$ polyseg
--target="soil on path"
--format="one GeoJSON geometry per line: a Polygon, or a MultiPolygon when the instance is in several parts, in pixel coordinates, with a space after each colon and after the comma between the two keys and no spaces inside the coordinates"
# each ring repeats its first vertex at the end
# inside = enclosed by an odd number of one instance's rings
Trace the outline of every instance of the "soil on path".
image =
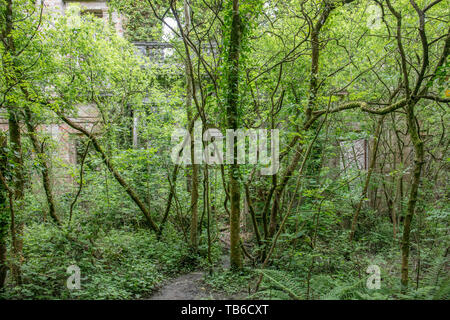
{"type": "MultiPolygon", "coordinates": [[[[168,282],[151,296],[147,300],[212,300],[235,299],[242,299],[246,297],[242,294],[233,296],[225,296],[222,294],[209,290],[208,286],[204,281],[205,272],[201,271],[196,271],[176,277],[178,278],[173,279],[168,282]]],[[[222,260],[219,268],[224,269],[229,268],[229,260],[227,256],[223,256],[221,260],[222,260]]]]}

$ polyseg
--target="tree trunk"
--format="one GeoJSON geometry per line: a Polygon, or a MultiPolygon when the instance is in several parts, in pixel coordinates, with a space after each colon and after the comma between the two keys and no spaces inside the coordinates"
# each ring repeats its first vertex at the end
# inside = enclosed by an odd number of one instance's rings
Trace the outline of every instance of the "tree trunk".
{"type": "Polygon", "coordinates": [[[410,245],[410,232],[412,219],[415,211],[422,167],[424,159],[424,146],[419,134],[419,129],[416,124],[417,120],[414,114],[414,103],[410,102],[406,109],[407,113],[408,128],[408,132],[411,138],[414,148],[414,166],[406,214],[404,220],[402,240],[402,248],[401,283],[403,292],[406,291],[408,284],[408,264],[410,245]]]}
{"type": "MultiPolygon", "coordinates": [[[[190,206],[191,210],[190,233],[190,245],[193,250],[197,252],[198,242],[198,199],[199,195],[198,190],[198,164],[195,164],[194,141],[193,133],[194,129],[190,130],[191,139],[191,143],[190,147],[191,151],[191,163],[190,182],[191,204],[190,206]]],[[[186,107],[187,117],[189,124],[192,120],[192,110],[193,88],[194,82],[193,75],[189,66],[189,60],[188,58],[185,66],[186,78],[186,107]]],[[[185,34],[188,38],[191,21],[190,20],[190,10],[188,2],[184,0],[185,24],[185,34]]],[[[186,50],[186,54],[189,54],[189,50],[186,50]]]]}
{"type": "MultiPolygon", "coordinates": [[[[239,63],[241,32],[241,24],[239,12],[239,0],[233,0],[232,22],[230,34],[230,44],[228,56],[228,77],[227,81],[228,87],[226,112],[227,110],[227,120],[228,128],[236,130],[238,127],[238,108],[239,92],[238,88],[239,76],[239,63]]],[[[240,246],[240,195],[239,166],[237,163],[237,144],[234,144],[234,160],[229,169],[229,181],[231,209],[230,218],[230,266],[232,270],[238,270],[242,269],[242,256],[240,246]]]]}
{"type": "Polygon", "coordinates": [[[172,202],[175,195],[176,182],[177,178],[179,165],[175,164],[172,174],[172,177],[168,176],[169,183],[170,187],[170,190],[166,206],[162,220],[160,224],[158,236],[159,239],[161,237],[165,224],[168,218],[172,202]]]}
{"type": "MultiPolygon", "coordinates": [[[[6,187],[1,182],[0,187],[0,292],[3,288],[5,283],[7,271],[8,270],[6,258],[7,247],[6,247],[8,232],[8,222],[7,201],[6,193],[7,193],[6,187]]],[[[0,138],[0,171],[3,177],[5,174],[7,162],[7,157],[6,153],[4,149],[7,145],[7,139],[2,135],[0,138]]]]}
{"type": "Polygon", "coordinates": [[[28,132],[33,146],[35,150],[36,156],[39,163],[42,167],[41,171],[42,175],[43,186],[46,194],[49,209],[49,213],[52,218],[57,225],[61,225],[60,220],[56,213],[55,205],[52,192],[50,176],[50,170],[47,162],[45,159],[45,154],[43,146],[39,141],[35,128],[32,123],[32,117],[31,112],[28,107],[25,107],[25,112],[26,118],[25,120],[28,132]]]}
{"type": "MultiPolygon", "coordinates": [[[[8,113],[9,119],[8,124],[10,143],[10,148],[12,155],[11,159],[14,165],[14,169],[12,174],[13,178],[14,199],[18,201],[20,208],[24,192],[24,181],[20,126],[17,107],[14,102],[7,99],[8,113]]],[[[16,76],[17,71],[14,64],[15,50],[15,43],[12,35],[13,27],[13,7],[12,0],[7,0],[5,11],[5,27],[2,31],[5,46],[2,61],[4,71],[7,85],[12,88],[19,83],[16,76]]],[[[15,232],[11,235],[13,240],[12,242],[14,262],[11,265],[12,274],[17,284],[21,284],[21,273],[20,268],[22,241],[22,234],[15,234],[16,230],[22,230],[21,221],[17,227],[14,225],[15,219],[11,213],[11,230],[15,232]]]]}
{"type": "Polygon", "coordinates": [[[103,161],[108,169],[112,174],[118,183],[122,186],[133,201],[139,208],[144,215],[150,227],[158,234],[159,232],[159,228],[156,224],[151,217],[148,209],[143,202],[138,196],[135,190],[128,184],[114,167],[109,158],[100,145],[98,141],[95,136],[80,126],[79,126],[66,117],[60,114],[58,114],[64,122],[74,129],[84,134],[88,138],[90,139],[95,149],[101,156],[103,161]]]}
{"type": "MultiPolygon", "coordinates": [[[[9,113],[9,121],[10,147],[12,154],[12,160],[14,164],[13,178],[14,192],[14,198],[18,204],[18,208],[21,208],[24,194],[24,181],[23,164],[20,127],[17,112],[10,110],[9,113]]],[[[20,262],[22,259],[22,238],[23,222],[17,221],[17,217],[12,218],[11,225],[11,229],[16,234],[12,234],[13,260],[14,260],[11,266],[11,271],[16,283],[20,285],[22,283],[20,262]]]]}
{"type": "MultiPolygon", "coordinates": [[[[309,86],[309,93],[308,104],[305,113],[304,131],[310,129],[315,131],[317,127],[314,121],[310,123],[312,119],[313,112],[316,107],[319,88],[318,77],[319,71],[320,45],[319,38],[321,30],[335,6],[332,4],[326,4],[321,15],[311,31],[311,37],[310,41],[311,45],[311,76],[309,86]]],[[[300,160],[302,148],[302,144],[299,144],[296,149],[292,160],[285,172],[280,184],[275,189],[273,202],[271,210],[270,223],[267,237],[272,238],[275,233],[278,222],[278,214],[282,193],[298,164],[300,160]]],[[[313,146],[313,150],[312,154],[319,155],[321,154],[321,146],[313,146]]],[[[311,174],[317,174],[319,168],[312,166],[311,174]]],[[[268,211],[268,206],[264,208],[268,211]]],[[[317,156],[315,158],[317,161],[317,156]]],[[[314,156],[312,160],[314,161],[314,156]]]]}

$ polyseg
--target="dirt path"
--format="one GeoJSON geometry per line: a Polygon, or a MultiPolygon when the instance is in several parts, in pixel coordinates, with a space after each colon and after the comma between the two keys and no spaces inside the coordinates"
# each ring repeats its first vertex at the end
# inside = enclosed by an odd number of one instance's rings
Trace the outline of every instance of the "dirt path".
{"type": "MultiPolygon", "coordinates": [[[[182,275],[171,280],[151,296],[147,300],[210,300],[235,299],[241,299],[244,297],[226,297],[219,293],[211,292],[203,280],[205,272],[201,271],[197,271],[182,275]]],[[[229,259],[227,256],[223,256],[217,269],[227,269],[229,266],[229,259]]]]}
{"type": "Polygon", "coordinates": [[[192,300],[215,299],[212,295],[207,292],[204,282],[203,283],[204,272],[193,272],[188,274],[182,275],[174,279],[168,283],[148,299],[151,300],[192,300]]]}

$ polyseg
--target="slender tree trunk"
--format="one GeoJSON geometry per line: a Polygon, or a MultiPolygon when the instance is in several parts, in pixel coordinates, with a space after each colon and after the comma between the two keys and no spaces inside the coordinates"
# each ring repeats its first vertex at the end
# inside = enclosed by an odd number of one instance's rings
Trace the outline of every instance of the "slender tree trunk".
{"type": "MultiPolygon", "coordinates": [[[[319,88],[318,78],[319,72],[320,44],[320,32],[330,14],[335,8],[334,4],[326,4],[318,20],[314,25],[311,32],[311,37],[310,41],[311,45],[311,75],[309,87],[309,95],[308,104],[305,113],[306,120],[305,118],[304,130],[311,129],[315,131],[317,129],[317,125],[315,122],[309,123],[312,119],[313,112],[316,107],[319,88]]],[[[278,214],[282,193],[298,164],[301,158],[302,144],[299,144],[296,149],[291,162],[287,168],[280,184],[276,186],[274,193],[274,197],[271,210],[270,223],[268,233],[268,237],[271,238],[275,234],[278,221],[278,214]]],[[[313,146],[312,156],[321,154],[321,146],[313,146]]],[[[312,166],[312,170],[313,174],[316,174],[318,169],[317,167],[312,166]]],[[[268,211],[268,206],[264,209],[268,211]]],[[[313,160],[318,158],[314,156],[313,160]]]]}
{"type": "MultiPolygon", "coordinates": [[[[8,227],[9,225],[8,221],[7,200],[6,194],[7,190],[2,182],[0,185],[0,292],[3,288],[5,283],[7,271],[8,270],[6,258],[7,246],[8,227]]],[[[4,149],[7,145],[7,140],[5,136],[1,135],[0,138],[0,172],[4,178],[5,174],[7,162],[7,157],[6,153],[4,149]]]]}
{"type": "MultiPolygon", "coordinates": [[[[400,175],[398,183],[398,196],[396,208],[397,212],[395,215],[395,223],[393,226],[393,240],[395,241],[397,238],[397,233],[399,226],[400,219],[402,215],[403,211],[403,173],[400,173],[400,175]]],[[[401,163],[403,163],[403,158],[401,158],[401,163]]],[[[403,152],[403,151],[404,150],[400,151],[403,152]]]]}
{"type": "Polygon", "coordinates": [[[192,175],[191,198],[191,210],[190,233],[190,242],[191,248],[195,251],[197,250],[198,242],[198,199],[199,195],[198,190],[198,165],[193,163],[192,168],[192,175]]]}
{"type": "MultiPolygon", "coordinates": [[[[15,166],[13,172],[14,198],[20,208],[22,204],[24,193],[24,181],[23,164],[20,127],[18,116],[16,111],[10,110],[9,117],[10,148],[12,153],[12,160],[15,166]]],[[[17,217],[12,217],[11,226],[12,226],[11,230],[15,233],[12,235],[13,257],[13,262],[11,266],[11,271],[16,283],[20,285],[22,283],[21,270],[20,264],[22,259],[22,240],[23,222],[17,221],[17,217]]]]}
{"type": "MultiPolygon", "coordinates": [[[[397,238],[397,232],[399,223],[399,219],[402,215],[403,209],[403,174],[401,169],[397,180],[396,190],[395,205],[393,212],[393,241],[395,242],[397,238]]],[[[395,140],[397,148],[398,156],[399,163],[403,165],[404,162],[403,157],[403,143],[400,138],[399,134],[399,130],[397,130],[396,123],[397,119],[395,114],[396,113],[392,114],[393,125],[393,129],[395,136],[395,140]]],[[[396,165],[396,163],[393,164],[396,165]]]]}
{"type": "Polygon", "coordinates": [[[258,246],[262,246],[260,233],[259,231],[258,224],[256,219],[256,215],[254,211],[250,196],[248,185],[244,185],[245,191],[246,201],[248,206],[249,212],[251,216],[252,223],[255,235],[258,246]]]}
{"type": "Polygon", "coordinates": [[[45,158],[45,154],[43,144],[41,144],[37,135],[35,128],[32,123],[32,117],[31,112],[28,107],[25,107],[25,112],[26,118],[25,120],[27,128],[33,147],[34,147],[37,159],[42,167],[42,170],[41,168],[43,186],[45,191],[48,205],[49,209],[49,213],[51,217],[57,225],[61,225],[60,219],[56,213],[55,204],[53,197],[51,185],[50,174],[50,170],[47,162],[45,158]]]}
{"type": "MultiPolygon", "coordinates": [[[[198,199],[199,195],[198,190],[198,173],[199,165],[195,164],[194,141],[193,133],[194,129],[190,130],[191,139],[191,143],[190,147],[191,151],[191,163],[190,182],[191,204],[190,206],[191,210],[190,233],[190,245],[193,250],[196,251],[198,246],[198,199]]],[[[192,73],[187,61],[185,66],[186,78],[186,107],[187,117],[189,124],[192,120],[192,110],[193,88],[194,81],[192,73]]],[[[185,25],[185,34],[187,38],[189,35],[191,21],[189,4],[188,4],[187,0],[184,1],[185,25]]],[[[188,50],[185,54],[189,54],[188,50]]]]}
{"type": "Polygon", "coordinates": [[[269,229],[268,233],[268,237],[270,238],[275,234],[277,225],[278,223],[278,214],[280,203],[282,192],[283,194],[284,187],[280,185],[280,186],[275,189],[274,195],[271,212],[270,219],[269,229]]]}
{"type": "Polygon", "coordinates": [[[169,196],[167,202],[163,217],[160,226],[159,235],[158,233],[158,238],[161,237],[165,224],[168,218],[172,202],[175,195],[175,191],[176,183],[178,172],[179,165],[175,165],[172,173],[172,177],[168,177],[170,188],[169,196]]]}
{"type": "Polygon", "coordinates": [[[274,198],[272,206],[268,235],[268,238],[271,238],[275,234],[278,221],[277,217],[281,196],[287,184],[298,164],[301,158],[302,153],[303,149],[303,144],[299,143],[292,158],[291,162],[286,169],[280,183],[276,187],[274,193],[274,198]]]}
{"type": "MultiPolygon", "coordinates": [[[[277,231],[275,235],[273,236],[272,243],[263,263],[261,270],[265,268],[270,260],[276,246],[278,239],[291,212],[293,205],[295,197],[292,198],[287,209],[287,211],[282,220],[280,227],[277,231]]],[[[314,144],[326,119],[326,117],[318,128],[315,136],[308,146],[299,170],[294,192],[294,194],[298,194],[299,189],[304,168],[305,168],[305,164],[308,158],[314,144]]],[[[256,285],[255,292],[258,292],[263,277],[263,273],[261,273],[256,285]]],[[[296,295],[292,293],[289,295],[294,299],[298,299],[300,298],[296,295]]]]}
{"type": "MultiPolygon", "coordinates": [[[[228,128],[236,130],[238,127],[238,110],[239,92],[238,88],[239,78],[239,62],[241,35],[241,23],[239,11],[239,0],[233,0],[232,17],[230,36],[230,43],[228,59],[228,80],[227,105],[226,107],[228,128]]],[[[229,169],[229,182],[231,207],[230,220],[230,266],[232,270],[238,270],[242,269],[242,257],[240,243],[240,181],[239,166],[237,163],[237,144],[234,144],[234,160],[229,169]]]]}
{"type": "Polygon", "coordinates": [[[211,255],[211,248],[212,244],[211,233],[211,208],[210,193],[209,172],[208,166],[209,165],[205,164],[204,172],[205,178],[204,176],[205,181],[204,182],[205,202],[207,214],[207,236],[208,250],[207,254],[209,265],[209,274],[212,274],[213,269],[213,265],[211,255]]]}
{"type": "Polygon", "coordinates": [[[402,253],[401,276],[402,291],[406,291],[408,284],[408,265],[410,245],[410,234],[412,218],[413,218],[416,204],[418,196],[418,192],[422,167],[424,160],[424,146],[419,134],[419,129],[416,124],[417,120],[414,114],[414,103],[410,102],[406,109],[407,113],[408,131],[414,147],[414,166],[406,214],[404,220],[402,240],[402,248],[401,246],[402,253]]]}
{"type": "MultiPolygon", "coordinates": [[[[14,199],[17,200],[20,208],[23,197],[25,181],[24,180],[21,138],[20,126],[17,107],[13,101],[7,101],[9,119],[8,124],[10,143],[10,149],[12,154],[11,159],[14,164],[14,169],[12,173],[13,181],[14,199]]],[[[7,0],[5,11],[5,26],[2,32],[5,48],[2,58],[2,62],[7,85],[12,88],[18,84],[16,72],[17,72],[14,62],[15,52],[15,43],[12,35],[13,27],[13,7],[12,0],[7,0]]],[[[17,284],[21,284],[21,273],[20,268],[22,241],[22,236],[20,233],[16,235],[15,233],[23,229],[20,221],[16,229],[15,220],[11,213],[11,230],[15,232],[12,235],[12,242],[14,262],[11,265],[11,272],[17,284]]]]}

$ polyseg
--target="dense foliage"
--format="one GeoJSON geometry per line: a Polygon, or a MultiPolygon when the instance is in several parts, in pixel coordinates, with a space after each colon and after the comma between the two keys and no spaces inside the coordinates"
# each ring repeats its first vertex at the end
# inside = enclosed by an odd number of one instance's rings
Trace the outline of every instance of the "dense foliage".
{"type": "MultiPolygon", "coordinates": [[[[78,4],[68,4],[64,15],[32,0],[0,0],[0,103],[1,113],[0,165],[0,297],[8,299],[145,299],[171,278],[196,270],[204,270],[207,290],[228,297],[275,299],[449,299],[450,285],[448,258],[450,210],[448,184],[449,153],[448,115],[449,92],[450,9],[446,1],[416,0],[353,0],[149,1],[109,0],[109,17],[116,12],[123,20],[125,34],[119,34],[113,22],[85,13],[78,4]],[[172,132],[185,127],[192,138],[208,129],[279,129],[279,169],[272,175],[261,174],[265,164],[174,164],[172,132]],[[81,290],[67,289],[68,267],[76,264],[81,271],[81,290]],[[164,42],[153,54],[139,54],[138,46],[164,42]],[[373,269],[380,270],[380,287],[371,288],[373,269]],[[171,30],[173,36],[168,41],[162,30],[171,30]],[[204,131],[196,132],[194,122],[201,123],[204,131]]],[[[194,151],[187,153],[189,160],[195,159],[194,151]]],[[[276,141],[272,132],[267,145],[276,141]]]]}

